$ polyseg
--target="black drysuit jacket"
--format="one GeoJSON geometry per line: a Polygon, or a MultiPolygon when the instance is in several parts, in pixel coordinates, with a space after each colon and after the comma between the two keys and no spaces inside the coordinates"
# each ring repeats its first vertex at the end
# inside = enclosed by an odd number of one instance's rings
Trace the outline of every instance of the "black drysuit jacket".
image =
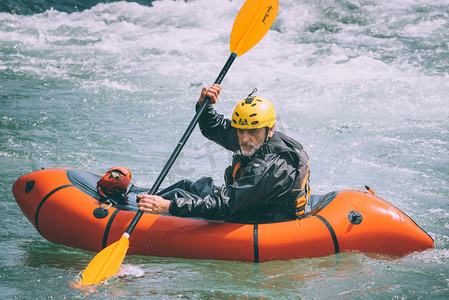
{"type": "Polygon", "coordinates": [[[241,223],[267,223],[294,220],[297,216],[297,198],[307,193],[309,172],[308,165],[308,156],[302,148],[301,144],[281,133],[275,131],[273,136],[257,150],[253,157],[246,157],[240,154],[240,148],[236,128],[232,127],[230,120],[215,112],[212,105],[208,105],[199,120],[200,130],[204,136],[234,153],[232,165],[225,170],[225,186],[215,186],[211,177],[204,177],[195,182],[183,180],[160,192],[158,194],[171,201],[169,212],[173,215],[185,217],[195,217],[241,223]]]}

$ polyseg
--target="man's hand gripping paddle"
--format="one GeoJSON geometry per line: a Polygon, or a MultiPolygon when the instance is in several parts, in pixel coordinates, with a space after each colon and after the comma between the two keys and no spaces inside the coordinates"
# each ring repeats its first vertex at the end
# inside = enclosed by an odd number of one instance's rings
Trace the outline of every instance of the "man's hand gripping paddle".
{"type": "MultiPolygon", "coordinates": [[[[231,54],[216,80],[214,84],[220,84],[236,57],[242,55],[257,44],[264,36],[268,31],[276,18],[279,8],[278,0],[247,0],[240,10],[234,22],[231,34],[230,47],[231,54]]],[[[110,245],[97,254],[82,273],[82,285],[88,285],[95,284],[116,274],[123,260],[129,246],[129,237],[144,212],[138,211],[132,220],[126,231],[118,241],[110,245]]],[[[210,102],[209,97],[206,97],[177,146],[158,177],[148,194],[155,194],[197,124],[198,120],[205,108],[210,102]]]]}

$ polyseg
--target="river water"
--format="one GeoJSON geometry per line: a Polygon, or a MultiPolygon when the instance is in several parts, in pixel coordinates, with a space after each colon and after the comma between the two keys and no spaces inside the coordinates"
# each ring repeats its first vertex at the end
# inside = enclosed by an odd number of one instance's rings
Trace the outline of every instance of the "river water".
{"type": "MultiPolygon", "coordinates": [[[[343,253],[320,258],[260,263],[130,256],[125,258],[123,274],[96,288],[82,289],[73,284],[75,276],[93,259],[93,253],[53,244],[43,239],[23,215],[14,200],[10,187],[17,178],[32,171],[52,167],[74,167],[104,173],[109,167],[123,165],[132,171],[134,185],[151,186],[191,120],[201,87],[212,84],[229,55],[229,40],[233,21],[244,1],[218,0],[112,2],[88,1],[30,1],[6,0],[1,7],[0,20],[0,205],[0,292],[1,298],[41,299],[126,297],[130,299],[214,298],[395,299],[449,299],[449,2],[434,0],[302,0],[281,0],[278,16],[271,30],[259,44],[235,61],[223,82],[217,110],[229,116],[235,104],[257,87],[258,93],[274,102],[278,119],[278,129],[301,141],[310,157],[312,191],[316,193],[348,188],[362,189],[367,184],[380,196],[402,209],[435,239],[435,248],[395,259],[360,253],[343,253]]],[[[183,178],[197,179],[202,176],[211,176],[221,184],[224,168],[230,163],[230,154],[204,138],[196,129],[162,185],[167,185],[183,178]]]]}

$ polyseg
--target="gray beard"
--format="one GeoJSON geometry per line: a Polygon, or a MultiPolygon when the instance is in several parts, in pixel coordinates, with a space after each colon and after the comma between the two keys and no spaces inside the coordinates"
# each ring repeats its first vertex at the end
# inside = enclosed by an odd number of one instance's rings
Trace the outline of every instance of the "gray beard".
{"type": "Polygon", "coordinates": [[[240,144],[240,151],[243,156],[251,157],[251,156],[255,154],[256,151],[260,148],[262,144],[257,146],[256,146],[252,143],[250,143],[248,144],[252,146],[252,149],[249,151],[243,150],[240,144]]]}

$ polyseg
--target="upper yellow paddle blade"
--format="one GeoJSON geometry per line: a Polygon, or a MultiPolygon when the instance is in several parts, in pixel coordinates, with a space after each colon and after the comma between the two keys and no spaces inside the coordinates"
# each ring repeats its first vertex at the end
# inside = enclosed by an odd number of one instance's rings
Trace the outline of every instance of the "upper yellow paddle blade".
{"type": "Polygon", "coordinates": [[[85,270],[82,274],[82,284],[87,285],[96,284],[103,280],[108,278],[116,274],[124,258],[126,253],[129,246],[129,236],[125,233],[120,240],[110,245],[97,254],[94,258],[89,264],[85,270]]]}
{"type": "Polygon", "coordinates": [[[247,0],[242,7],[237,16],[234,22],[231,35],[230,47],[231,53],[234,53],[238,56],[244,54],[261,40],[271,27],[277,15],[279,8],[279,4],[278,0],[247,0]]]}

